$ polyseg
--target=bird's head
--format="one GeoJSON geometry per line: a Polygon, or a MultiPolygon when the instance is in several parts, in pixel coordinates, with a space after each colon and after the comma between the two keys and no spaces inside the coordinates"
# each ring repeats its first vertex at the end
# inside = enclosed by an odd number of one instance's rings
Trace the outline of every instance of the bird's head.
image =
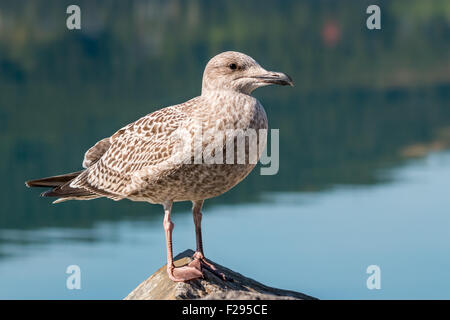
{"type": "Polygon", "coordinates": [[[280,72],[268,71],[263,68],[251,57],[242,53],[231,51],[227,51],[217,55],[210,60],[204,70],[202,86],[202,94],[210,91],[229,90],[249,94],[257,88],[273,84],[282,85],[288,85],[293,86],[293,80],[287,75],[280,72]]]}

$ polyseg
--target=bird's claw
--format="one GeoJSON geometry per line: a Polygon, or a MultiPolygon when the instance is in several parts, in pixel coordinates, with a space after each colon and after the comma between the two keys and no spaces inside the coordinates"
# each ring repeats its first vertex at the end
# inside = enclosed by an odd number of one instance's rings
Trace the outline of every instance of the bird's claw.
{"type": "Polygon", "coordinates": [[[217,268],[212,264],[206,260],[206,259],[202,253],[198,251],[194,253],[193,257],[193,261],[188,264],[189,267],[193,267],[201,272],[203,267],[221,279],[225,281],[232,281],[232,279],[228,277],[223,273],[217,270],[217,268]]]}

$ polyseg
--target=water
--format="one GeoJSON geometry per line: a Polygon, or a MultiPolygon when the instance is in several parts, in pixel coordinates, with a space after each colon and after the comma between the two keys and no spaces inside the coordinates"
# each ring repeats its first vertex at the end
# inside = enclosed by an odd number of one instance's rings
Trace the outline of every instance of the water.
{"type": "MultiPolygon", "coordinates": [[[[38,196],[40,191],[23,187],[26,180],[79,170],[84,152],[99,140],[140,117],[162,107],[179,103],[199,94],[203,67],[210,57],[224,50],[237,50],[251,55],[267,69],[289,73],[296,87],[266,87],[254,92],[267,111],[270,128],[280,129],[280,171],[274,176],[260,176],[258,167],[242,183],[224,195],[206,202],[204,216],[205,253],[213,260],[269,285],[295,290],[321,298],[337,299],[422,298],[449,299],[449,238],[448,185],[450,169],[450,53],[448,4],[441,1],[381,1],[382,31],[369,31],[365,26],[365,11],[371,1],[330,1],[324,0],[269,2],[211,1],[78,1],[83,14],[81,31],[67,31],[65,3],[40,0],[16,2],[0,0],[0,239],[0,298],[77,299],[121,299],[166,261],[161,206],[103,199],[54,205],[38,196]],[[82,267],[82,290],[66,290],[66,267],[73,264],[82,267]],[[381,269],[381,290],[367,290],[367,266],[378,265],[381,269]]],[[[175,253],[194,247],[195,239],[189,203],[173,206],[175,253]]]]}
{"type": "MultiPolygon", "coordinates": [[[[450,178],[450,152],[432,153],[424,159],[411,162],[390,172],[396,179],[390,184],[365,187],[355,186],[336,187],[324,192],[295,193],[291,192],[265,193],[261,202],[238,205],[205,206],[204,237],[206,251],[209,257],[229,267],[272,286],[299,291],[324,299],[450,299],[448,271],[450,264],[450,215],[448,210],[450,203],[446,186],[450,178]],[[381,290],[369,290],[366,286],[366,267],[374,264],[381,268],[381,290]]],[[[28,232],[14,230],[1,234],[5,238],[26,239],[34,244],[25,247],[11,244],[3,247],[3,253],[14,255],[0,261],[0,298],[63,299],[92,299],[100,297],[107,299],[120,299],[165,262],[164,232],[161,223],[143,220],[96,224],[91,230],[51,228],[28,232]],[[82,273],[82,290],[67,290],[65,268],[73,264],[79,265],[82,273]]],[[[195,242],[192,218],[185,209],[184,215],[175,206],[174,251],[178,252],[193,247],[195,242]]]]}

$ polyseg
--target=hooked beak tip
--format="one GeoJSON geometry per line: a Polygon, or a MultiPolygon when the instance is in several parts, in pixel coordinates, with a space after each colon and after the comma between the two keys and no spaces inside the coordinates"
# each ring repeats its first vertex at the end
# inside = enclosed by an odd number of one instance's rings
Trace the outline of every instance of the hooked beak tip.
{"type": "Polygon", "coordinates": [[[294,83],[292,79],[289,75],[285,74],[283,75],[287,78],[286,81],[286,85],[288,85],[292,87],[294,87],[294,83]]]}
{"type": "Polygon", "coordinates": [[[292,87],[294,86],[294,82],[290,76],[284,73],[278,72],[269,72],[268,74],[261,76],[257,76],[256,78],[263,82],[267,83],[280,85],[284,86],[288,85],[292,87]]]}

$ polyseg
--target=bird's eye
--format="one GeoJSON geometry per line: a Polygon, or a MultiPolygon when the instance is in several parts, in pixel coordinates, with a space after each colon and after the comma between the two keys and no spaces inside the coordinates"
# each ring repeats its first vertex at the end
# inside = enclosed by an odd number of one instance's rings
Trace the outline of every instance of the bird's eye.
{"type": "Polygon", "coordinates": [[[237,69],[237,65],[235,63],[231,63],[229,66],[230,69],[232,70],[236,70],[237,69]]]}

